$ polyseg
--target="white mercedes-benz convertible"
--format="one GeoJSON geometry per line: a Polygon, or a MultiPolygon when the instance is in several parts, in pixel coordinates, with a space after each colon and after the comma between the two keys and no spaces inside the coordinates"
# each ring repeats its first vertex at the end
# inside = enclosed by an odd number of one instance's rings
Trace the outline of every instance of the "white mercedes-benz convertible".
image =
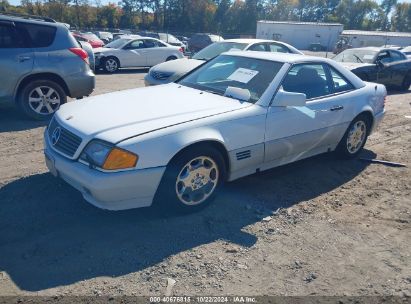
{"type": "Polygon", "coordinates": [[[194,210],[208,204],[224,182],[322,153],[336,150],[343,157],[354,157],[361,151],[369,135],[376,127],[384,115],[385,87],[379,84],[364,82],[337,62],[321,58],[300,55],[236,51],[223,54],[197,68],[176,83],[123,91],[87,98],[82,101],[67,103],[58,110],[45,132],[45,153],[47,165],[51,173],[60,177],[79,190],[87,201],[98,207],[113,210],[150,206],[154,200],[172,207],[194,210]]]}

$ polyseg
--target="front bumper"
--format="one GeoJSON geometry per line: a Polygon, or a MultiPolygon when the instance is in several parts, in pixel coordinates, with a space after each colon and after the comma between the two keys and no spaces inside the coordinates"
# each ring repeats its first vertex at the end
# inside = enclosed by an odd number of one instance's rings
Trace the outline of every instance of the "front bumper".
{"type": "Polygon", "coordinates": [[[57,152],[53,150],[48,139],[47,130],[44,134],[44,151],[46,159],[46,164],[50,172],[54,175],[60,177],[72,186],[81,192],[85,200],[97,207],[109,210],[122,210],[150,206],[162,177],[166,167],[160,167],[136,170],[106,173],[93,169],[77,161],[70,160],[62,156],[57,152]]]}

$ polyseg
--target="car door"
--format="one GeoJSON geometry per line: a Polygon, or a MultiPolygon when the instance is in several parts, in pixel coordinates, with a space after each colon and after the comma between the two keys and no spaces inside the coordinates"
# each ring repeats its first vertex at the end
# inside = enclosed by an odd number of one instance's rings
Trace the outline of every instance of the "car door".
{"type": "Polygon", "coordinates": [[[169,54],[170,50],[166,45],[161,42],[154,39],[144,39],[145,46],[148,51],[147,56],[147,66],[153,66],[157,64],[165,61],[169,54]]]}
{"type": "Polygon", "coordinates": [[[16,28],[14,22],[0,21],[0,70],[2,75],[5,75],[0,83],[0,101],[12,101],[16,87],[21,79],[32,71],[34,59],[34,55],[32,50],[29,46],[29,41],[27,35],[16,28]]]}
{"type": "Polygon", "coordinates": [[[272,104],[268,111],[266,124],[265,155],[265,162],[275,165],[286,163],[307,157],[333,149],[342,137],[350,121],[353,105],[350,104],[354,88],[341,74],[327,64],[314,63],[294,64],[283,81],[281,89],[291,92],[305,93],[307,97],[306,105],[301,107],[282,107],[272,104]]]}
{"type": "Polygon", "coordinates": [[[370,79],[370,81],[374,81],[385,85],[390,85],[391,83],[391,69],[388,65],[392,62],[392,58],[388,50],[384,50],[379,52],[376,58],[375,62],[377,71],[377,75],[376,79],[370,79]]]}
{"type": "Polygon", "coordinates": [[[407,60],[406,56],[400,52],[393,50],[389,50],[390,56],[392,58],[391,62],[388,67],[388,68],[390,72],[390,84],[393,85],[397,86],[401,86],[403,82],[409,71],[409,64],[404,62],[404,60],[407,60]]]}
{"type": "Polygon", "coordinates": [[[118,52],[118,56],[122,67],[142,67],[147,66],[147,50],[143,39],[137,39],[131,41],[127,44],[120,50],[118,52]]]}

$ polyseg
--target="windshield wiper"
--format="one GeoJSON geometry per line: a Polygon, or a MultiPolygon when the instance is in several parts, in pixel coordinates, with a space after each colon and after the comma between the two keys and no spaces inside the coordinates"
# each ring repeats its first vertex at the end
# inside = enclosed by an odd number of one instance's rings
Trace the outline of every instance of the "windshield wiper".
{"type": "Polygon", "coordinates": [[[202,91],[213,94],[221,96],[223,96],[223,94],[221,93],[219,93],[215,91],[205,89],[201,89],[201,91],[202,91]]]}
{"type": "Polygon", "coordinates": [[[353,55],[357,60],[357,62],[363,63],[363,61],[359,58],[361,57],[356,56],[358,55],[353,54],[353,55]]]}

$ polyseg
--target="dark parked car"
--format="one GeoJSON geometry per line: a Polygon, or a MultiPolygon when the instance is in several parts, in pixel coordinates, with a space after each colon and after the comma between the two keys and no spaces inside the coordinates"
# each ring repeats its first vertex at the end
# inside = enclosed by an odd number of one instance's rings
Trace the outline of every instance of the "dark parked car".
{"type": "Polygon", "coordinates": [[[158,33],[152,32],[142,31],[137,34],[143,37],[150,37],[158,39],[163,41],[171,45],[181,47],[183,50],[184,53],[186,47],[185,44],[175,37],[174,35],[166,33],[158,33]]]}
{"type": "Polygon", "coordinates": [[[209,45],[215,42],[221,41],[225,40],[220,36],[216,35],[199,33],[194,35],[189,39],[188,44],[188,48],[190,52],[195,53],[199,51],[209,45]]]}
{"type": "Polygon", "coordinates": [[[61,105],[66,102],[67,96],[78,98],[91,94],[95,86],[95,76],[90,68],[88,54],[73,37],[65,25],[48,18],[25,15],[13,16],[0,13],[0,103],[15,103],[28,116],[35,119],[42,120],[50,118],[61,105]]]}
{"type": "Polygon", "coordinates": [[[400,51],[386,48],[370,47],[363,48],[358,48],[348,49],[342,52],[333,58],[335,60],[342,63],[346,67],[363,80],[380,83],[385,85],[390,88],[395,88],[403,90],[408,90],[411,84],[411,61],[400,51]]]}

